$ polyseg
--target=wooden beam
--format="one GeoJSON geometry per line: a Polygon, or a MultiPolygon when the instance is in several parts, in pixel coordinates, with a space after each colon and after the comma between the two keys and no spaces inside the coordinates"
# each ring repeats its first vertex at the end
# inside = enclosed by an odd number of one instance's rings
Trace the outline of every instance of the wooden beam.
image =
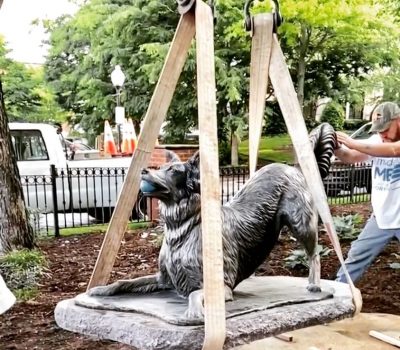
{"type": "Polygon", "coordinates": [[[202,349],[221,350],[225,340],[225,294],[223,278],[223,256],[222,247],[220,185],[218,151],[216,102],[215,66],[214,57],[214,36],[213,15],[210,7],[202,1],[198,0],[196,4],[196,32],[198,99],[200,158],[201,197],[203,262],[203,281],[205,316],[205,337],[202,349]]]}
{"type": "Polygon", "coordinates": [[[271,12],[266,14],[259,14],[253,17],[253,26],[254,30],[252,36],[250,75],[250,90],[249,113],[249,166],[250,176],[255,172],[257,164],[259,146],[262,130],[262,125],[264,116],[267,90],[268,84],[268,76],[272,46],[273,16],[271,12]]]}
{"type": "Polygon", "coordinates": [[[162,124],[164,120],[172,99],[177,83],[186,60],[187,54],[195,33],[195,23],[193,14],[187,13],[181,17],[161,74],[148,108],[141,133],[138,140],[138,145],[135,151],[125,180],[121,189],[115,209],[107,230],[92,276],[88,285],[88,289],[99,285],[103,285],[107,283],[115,261],[127,224],[130,214],[136,201],[140,183],[140,177],[141,169],[147,165],[149,161],[162,124]]]}
{"type": "Polygon", "coordinates": [[[273,35],[273,41],[269,74],[277,98],[289,133],[296,153],[297,158],[308,186],[323,222],[326,228],[336,253],[347,277],[347,281],[351,289],[356,310],[356,315],[361,311],[362,303],[361,293],[354,285],[346,269],[338,238],[334,226],[327,198],[314,154],[309,141],[308,132],[305,125],[302,113],[285,59],[276,35],[273,35]]]}
{"type": "Polygon", "coordinates": [[[400,348],[400,345],[399,332],[397,332],[397,340],[392,334],[387,334],[384,332],[380,332],[372,330],[369,333],[369,335],[384,342],[400,348]]]}

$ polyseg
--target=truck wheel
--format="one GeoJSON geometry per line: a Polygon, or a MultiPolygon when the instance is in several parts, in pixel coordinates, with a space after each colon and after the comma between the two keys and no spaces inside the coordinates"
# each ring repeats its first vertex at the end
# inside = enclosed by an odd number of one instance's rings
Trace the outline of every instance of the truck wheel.
{"type": "MultiPolygon", "coordinates": [[[[108,223],[111,219],[115,207],[106,207],[104,208],[100,207],[97,208],[89,208],[88,211],[89,215],[95,218],[98,223],[108,223]]],[[[138,203],[140,204],[136,204],[132,211],[131,216],[131,221],[139,221],[144,219],[147,214],[147,202],[145,197],[141,197],[138,203]]]]}
{"type": "Polygon", "coordinates": [[[107,207],[103,208],[99,207],[97,208],[89,208],[88,211],[89,215],[95,218],[98,223],[107,223],[110,221],[112,214],[114,210],[114,207],[107,207]]]}

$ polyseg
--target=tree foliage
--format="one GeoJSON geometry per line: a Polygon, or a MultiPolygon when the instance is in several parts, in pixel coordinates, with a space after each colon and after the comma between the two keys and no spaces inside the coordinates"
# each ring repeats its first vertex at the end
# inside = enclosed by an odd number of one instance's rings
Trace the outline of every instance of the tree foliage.
{"type": "MultiPolygon", "coordinates": [[[[179,18],[174,0],[88,0],[73,17],[61,17],[57,21],[48,23],[51,49],[45,67],[46,77],[54,90],[61,106],[71,112],[69,120],[96,134],[100,132],[105,119],[113,121],[113,112],[115,105],[115,92],[110,80],[110,74],[116,64],[120,64],[127,77],[122,96],[127,115],[133,119],[138,127],[145,114],[179,18]]],[[[346,1],[326,0],[307,0],[300,2],[292,0],[281,0],[281,7],[285,20],[279,31],[282,47],[297,90],[300,102],[313,103],[320,97],[331,96],[342,103],[354,97],[348,82],[353,79],[358,81],[379,67],[391,65],[398,46],[398,26],[394,12],[387,1],[359,0],[346,1]]],[[[215,30],[215,54],[219,127],[219,135],[222,142],[228,142],[233,129],[246,123],[248,108],[249,67],[250,63],[250,38],[243,28],[243,1],[233,0],[221,0],[216,3],[217,22],[215,30]]],[[[186,131],[197,125],[196,74],[195,48],[193,44],[174,96],[173,102],[168,112],[166,130],[171,141],[181,141],[186,131]]],[[[254,7],[253,12],[265,11],[271,5],[267,2],[261,2],[254,7]]]]}
{"type": "Polygon", "coordinates": [[[10,52],[6,47],[4,39],[0,35],[0,76],[3,82],[4,96],[4,100],[10,121],[41,122],[49,122],[62,121],[65,117],[65,113],[56,102],[52,90],[44,83],[44,77],[43,68],[39,67],[35,68],[26,67],[24,64],[14,61],[6,56],[10,52]]]}
{"type": "Polygon", "coordinates": [[[321,116],[321,122],[326,122],[330,124],[336,130],[342,130],[343,128],[344,123],[345,119],[345,113],[343,107],[339,103],[335,101],[331,101],[324,109],[321,116]]]}

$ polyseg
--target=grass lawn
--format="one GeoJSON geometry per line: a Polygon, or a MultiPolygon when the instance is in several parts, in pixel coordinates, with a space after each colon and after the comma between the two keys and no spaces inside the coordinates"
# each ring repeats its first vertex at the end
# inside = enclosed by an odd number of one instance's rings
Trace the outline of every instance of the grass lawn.
{"type": "MultiPolygon", "coordinates": [[[[92,233],[106,232],[108,227],[108,224],[101,224],[97,225],[85,226],[80,227],[70,228],[65,228],[60,230],[60,235],[63,237],[73,236],[76,235],[92,233]]],[[[127,225],[128,230],[133,230],[147,227],[152,224],[148,222],[131,222],[127,223],[127,225]]],[[[48,236],[51,237],[53,236],[48,236]]]]}
{"type": "MultiPolygon", "coordinates": [[[[260,141],[258,165],[262,165],[273,162],[283,162],[292,163],[294,159],[294,153],[291,140],[289,134],[284,134],[282,135],[266,137],[262,137],[260,141]]],[[[248,163],[249,143],[248,140],[244,140],[239,146],[239,156],[243,164],[244,163],[248,163]]]]}

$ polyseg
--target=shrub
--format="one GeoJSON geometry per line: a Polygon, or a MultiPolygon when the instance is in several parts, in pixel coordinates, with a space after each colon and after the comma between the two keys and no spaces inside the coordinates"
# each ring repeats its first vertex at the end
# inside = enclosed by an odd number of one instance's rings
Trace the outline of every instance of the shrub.
{"type": "Polygon", "coordinates": [[[344,216],[337,216],[333,218],[335,228],[339,238],[342,240],[353,240],[357,238],[361,230],[354,226],[361,224],[363,220],[359,214],[350,215],[344,216]]]}
{"type": "MultiPolygon", "coordinates": [[[[310,268],[307,255],[304,249],[299,249],[297,250],[293,250],[290,255],[286,258],[284,259],[285,263],[285,266],[292,269],[300,267],[310,268]]],[[[332,249],[325,247],[321,245],[317,245],[317,253],[322,257],[329,255],[329,254],[332,250],[332,249]]]]}
{"type": "Polygon", "coordinates": [[[37,292],[37,285],[42,277],[49,277],[50,275],[48,271],[46,258],[44,256],[39,250],[30,250],[22,249],[24,250],[13,251],[1,257],[0,258],[0,272],[9,288],[18,296],[23,299],[30,298],[37,292]]]}
{"type": "Polygon", "coordinates": [[[338,103],[334,101],[331,101],[325,108],[322,113],[321,118],[321,122],[326,122],[332,125],[332,127],[336,130],[342,130],[344,125],[345,117],[345,113],[343,107],[338,103]]]}

